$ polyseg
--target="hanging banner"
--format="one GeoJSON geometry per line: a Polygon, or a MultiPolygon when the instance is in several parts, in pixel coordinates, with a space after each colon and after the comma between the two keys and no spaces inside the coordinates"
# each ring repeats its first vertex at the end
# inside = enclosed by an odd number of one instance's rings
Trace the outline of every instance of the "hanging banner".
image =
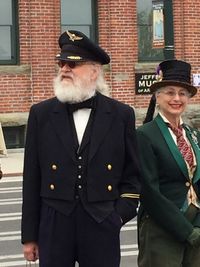
{"type": "Polygon", "coordinates": [[[164,22],[163,7],[164,9],[163,1],[157,1],[152,3],[153,9],[153,30],[152,47],[155,48],[164,48],[165,43],[164,40],[164,22]]]}

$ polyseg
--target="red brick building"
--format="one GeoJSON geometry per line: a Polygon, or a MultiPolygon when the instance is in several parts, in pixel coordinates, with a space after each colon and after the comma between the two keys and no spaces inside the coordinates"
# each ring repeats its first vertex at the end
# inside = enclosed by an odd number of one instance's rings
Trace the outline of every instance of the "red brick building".
{"type": "MultiPolygon", "coordinates": [[[[61,32],[67,28],[77,28],[82,30],[102,46],[111,55],[111,63],[105,68],[106,76],[110,86],[112,97],[134,106],[139,124],[147,107],[150,96],[145,89],[139,90],[139,83],[135,80],[141,75],[146,75],[147,79],[146,83],[152,83],[151,78],[157,65],[161,61],[172,57],[188,61],[192,66],[192,74],[197,74],[197,79],[200,72],[200,47],[199,43],[200,37],[200,22],[199,18],[200,8],[200,2],[195,0],[164,0],[97,0],[1,0],[0,7],[0,39],[4,41],[0,45],[0,121],[3,127],[6,142],[16,147],[21,145],[18,139],[20,134],[19,127],[25,125],[29,109],[32,104],[53,96],[52,80],[57,70],[54,58],[58,50],[57,40],[61,32]],[[155,33],[158,21],[160,24],[159,33],[157,37],[155,33]]],[[[200,89],[197,94],[191,101],[192,114],[199,117],[198,110],[200,106],[200,89]]],[[[20,133],[24,133],[25,126],[20,133]]]]}

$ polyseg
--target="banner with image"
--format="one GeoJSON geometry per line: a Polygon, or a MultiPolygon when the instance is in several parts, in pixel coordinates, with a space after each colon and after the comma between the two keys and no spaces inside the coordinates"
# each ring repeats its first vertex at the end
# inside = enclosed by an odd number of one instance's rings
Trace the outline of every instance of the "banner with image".
{"type": "Polygon", "coordinates": [[[164,9],[163,1],[157,1],[152,3],[153,9],[153,25],[152,23],[153,29],[153,38],[152,47],[155,48],[164,48],[165,43],[164,40],[164,22],[163,7],[164,9]]]}

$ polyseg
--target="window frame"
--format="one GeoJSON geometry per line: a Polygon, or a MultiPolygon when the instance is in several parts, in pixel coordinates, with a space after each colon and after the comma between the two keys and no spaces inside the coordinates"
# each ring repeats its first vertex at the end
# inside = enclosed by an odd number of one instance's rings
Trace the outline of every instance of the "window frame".
{"type": "MultiPolygon", "coordinates": [[[[151,57],[146,57],[144,53],[141,56],[139,53],[139,48],[138,51],[138,62],[142,63],[145,62],[152,62],[165,60],[174,58],[174,34],[173,15],[173,5],[172,0],[163,0],[163,4],[164,22],[164,48],[159,48],[161,53],[162,50],[163,58],[156,54],[151,57]]],[[[138,48],[140,47],[139,38],[140,33],[143,33],[140,31],[140,27],[149,26],[147,27],[152,27],[150,23],[149,25],[143,24],[138,24],[139,20],[137,18],[138,38],[138,48]]],[[[138,13],[137,11],[137,15],[138,17],[138,13]]],[[[158,53],[160,53],[159,52],[157,49],[158,53]]]]}
{"type": "MultiPolygon", "coordinates": [[[[19,62],[19,32],[18,15],[18,0],[13,0],[11,1],[12,11],[11,9],[12,14],[12,18],[11,33],[11,59],[7,60],[1,60],[0,58],[0,65],[17,65],[19,62]]],[[[1,24],[0,26],[1,28],[1,24]]]]}
{"type": "MultiPolygon", "coordinates": [[[[90,36],[88,36],[89,38],[95,42],[98,42],[98,37],[97,30],[98,20],[97,16],[98,12],[98,1],[96,0],[91,0],[91,12],[92,12],[91,14],[92,24],[90,25],[86,25],[90,27],[89,28],[90,36]]],[[[81,25],[83,24],[68,24],[67,25],[63,24],[62,23],[61,19],[60,17],[60,22],[61,28],[61,30],[63,26],[70,26],[68,27],[73,26],[71,27],[78,26],[83,26],[81,25]]],[[[62,5],[60,7],[62,10],[62,5]]],[[[83,25],[85,25],[87,24],[84,24],[83,25]]]]}

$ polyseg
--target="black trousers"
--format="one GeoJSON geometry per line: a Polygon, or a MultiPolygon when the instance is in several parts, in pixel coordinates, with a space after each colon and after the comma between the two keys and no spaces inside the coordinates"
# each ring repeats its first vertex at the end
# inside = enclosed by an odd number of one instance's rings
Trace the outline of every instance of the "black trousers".
{"type": "Polygon", "coordinates": [[[120,263],[120,242],[119,237],[121,225],[121,221],[119,216],[114,210],[102,223],[97,223],[83,208],[80,201],[70,216],[66,216],[58,212],[45,204],[43,204],[41,215],[41,219],[39,235],[39,253],[40,267],[74,267],[76,261],[78,262],[80,267],[119,267],[120,263]]]}

